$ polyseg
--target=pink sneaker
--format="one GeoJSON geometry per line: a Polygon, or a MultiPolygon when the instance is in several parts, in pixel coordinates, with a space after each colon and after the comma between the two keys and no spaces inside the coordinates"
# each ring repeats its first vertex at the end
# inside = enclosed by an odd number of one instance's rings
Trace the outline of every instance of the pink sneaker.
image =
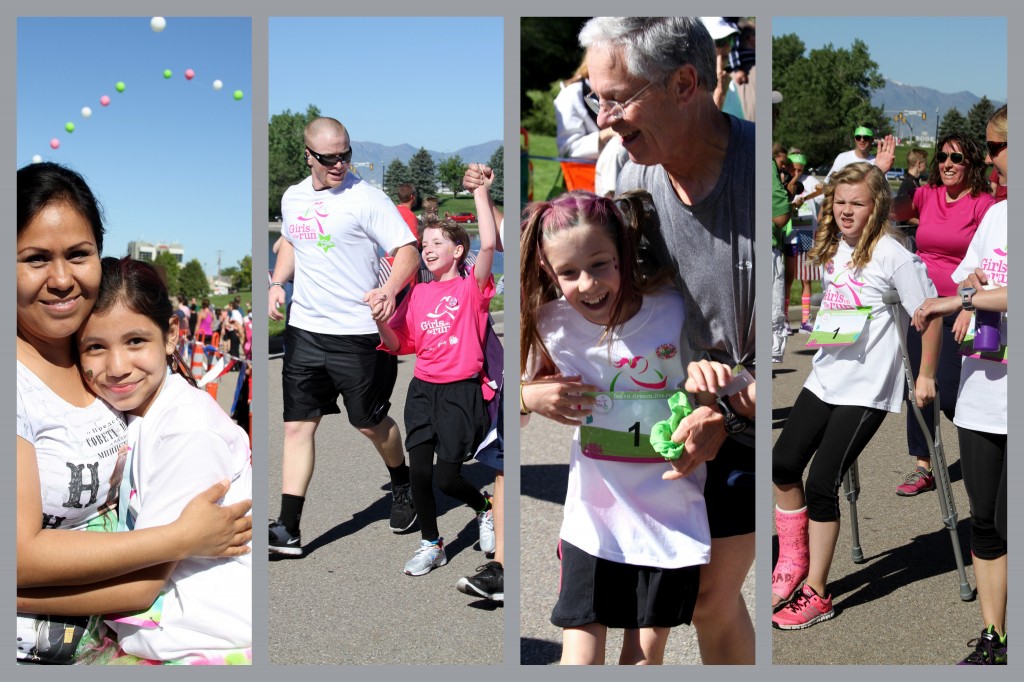
{"type": "Polygon", "coordinates": [[[834,615],[831,595],[824,598],[820,597],[810,586],[805,584],[796,599],[785,606],[774,614],[772,620],[773,627],[784,630],[794,630],[807,628],[821,621],[831,619],[834,615]]]}
{"type": "Polygon", "coordinates": [[[931,470],[918,466],[915,471],[908,475],[903,483],[896,487],[896,494],[900,496],[914,496],[924,492],[935,490],[936,486],[934,477],[931,470]]]}
{"type": "Polygon", "coordinates": [[[809,563],[808,536],[808,516],[806,507],[796,511],[787,512],[775,507],[775,522],[779,545],[779,555],[772,576],[773,609],[791,600],[808,573],[809,563]]]}

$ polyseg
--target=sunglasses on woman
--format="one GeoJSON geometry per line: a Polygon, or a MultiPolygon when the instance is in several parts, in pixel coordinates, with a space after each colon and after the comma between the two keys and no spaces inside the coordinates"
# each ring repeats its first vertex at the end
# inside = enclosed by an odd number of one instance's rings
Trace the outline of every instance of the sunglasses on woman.
{"type": "Polygon", "coordinates": [[[961,165],[965,163],[965,154],[958,152],[949,153],[943,152],[936,152],[936,160],[940,163],[944,163],[947,159],[951,160],[953,164],[961,165]]]}
{"type": "Polygon", "coordinates": [[[1007,142],[1001,142],[985,141],[989,156],[992,158],[996,157],[1002,150],[1007,148],[1008,144],[1007,142]]]}

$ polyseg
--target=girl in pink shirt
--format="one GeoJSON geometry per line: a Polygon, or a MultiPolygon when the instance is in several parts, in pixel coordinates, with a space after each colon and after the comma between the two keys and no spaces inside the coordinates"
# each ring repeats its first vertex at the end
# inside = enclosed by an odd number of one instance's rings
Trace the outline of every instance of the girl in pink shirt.
{"type": "Polygon", "coordinates": [[[378,323],[383,349],[395,354],[416,354],[416,363],[405,404],[406,447],[409,457],[412,498],[420,521],[421,539],[419,548],[404,568],[406,575],[422,575],[447,563],[443,541],[438,529],[432,483],[436,468],[438,489],[475,510],[480,530],[480,549],[485,552],[494,552],[495,544],[490,498],[461,477],[461,464],[471,458],[489,428],[480,382],[489,303],[496,290],[491,272],[496,242],[496,230],[489,191],[493,176],[474,192],[479,223],[480,246],[475,266],[466,273],[463,266],[471,243],[467,231],[452,220],[427,217],[422,230],[422,257],[434,280],[413,288],[388,323],[378,323]]]}

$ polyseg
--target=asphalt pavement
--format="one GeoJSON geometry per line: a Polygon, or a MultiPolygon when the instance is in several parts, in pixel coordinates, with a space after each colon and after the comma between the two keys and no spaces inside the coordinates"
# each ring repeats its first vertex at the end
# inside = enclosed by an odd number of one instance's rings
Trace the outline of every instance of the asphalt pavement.
{"type": "MultiPolygon", "coordinates": [[[[402,570],[419,545],[418,524],[409,534],[397,535],[389,531],[390,481],[382,460],[369,441],[350,426],[343,414],[324,417],[316,434],[317,459],[302,518],[302,538],[306,553],[300,558],[271,556],[269,563],[268,608],[269,658],[271,664],[500,664],[504,659],[502,605],[461,594],[454,588],[461,577],[474,574],[488,560],[474,546],[479,536],[474,512],[435,489],[439,528],[445,540],[448,564],[420,577],[408,577],[402,570]]],[[[281,379],[281,358],[268,362],[269,513],[276,516],[280,507],[281,453],[283,437],[281,379]]],[[[400,358],[390,413],[404,433],[403,406],[415,359],[407,355],[400,358]]],[[[493,491],[494,470],[473,461],[463,468],[464,477],[480,487],[493,491]]],[[[262,519],[253,523],[259,533],[262,519]]]]}
{"type": "MultiPolygon", "coordinates": [[[[913,468],[915,462],[908,454],[905,435],[907,408],[900,414],[889,414],[859,460],[861,488],[857,507],[864,562],[859,564],[852,562],[849,506],[843,498],[840,536],[828,582],[836,614],[834,618],[799,631],[771,630],[774,664],[953,664],[968,654],[967,641],[978,636],[982,626],[978,602],[962,602],[950,532],[942,523],[937,492],[927,492],[914,497],[898,497],[893,490],[913,468]]],[[[807,334],[790,335],[783,364],[772,364],[772,440],[777,439],[808,373],[815,350],[806,348],[807,334]]],[[[969,547],[969,506],[960,470],[956,428],[942,416],[941,434],[958,514],[957,529],[970,585],[974,586],[969,547]]],[[[799,326],[799,307],[791,309],[790,326],[799,326]]],[[[773,564],[777,552],[777,540],[773,537],[773,564]]],[[[767,483],[767,476],[758,479],[767,483]]]]}

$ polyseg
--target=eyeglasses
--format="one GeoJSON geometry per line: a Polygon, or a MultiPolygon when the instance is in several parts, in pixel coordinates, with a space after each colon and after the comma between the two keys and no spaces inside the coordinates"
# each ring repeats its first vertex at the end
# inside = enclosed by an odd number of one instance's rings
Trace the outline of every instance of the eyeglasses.
{"type": "Polygon", "coordinates": [[[1007,148],[1008,144],[1007,142],[1001,142],[985,141],[989,156],[992,158],[996,157],[1002,150],[1007,148]]]}
{"type": "Polygon", "coordinates": [[[944,163],[947,159],[951,160],[954,164],[960,165],[965,163],[965,154],[958,152],[949,153],[943,152],[937,152],[935,156],[938,163],[944,163]]]}
{"type": "Polygon", "coordinates": [[[866,141],[870,143],[874,140],[874,136],[858,135],[854,136],[855,141],[866,141]]]}
{"type": "Polygon", "coordinates": [[[340,154],[330,155],[325,155],[317,153],[307,146],[306,151],[310,154],[322,165],[329,168],[334,166],[340,162],[347,165],[350,163],[352,156],[352,151],[351,147],[346,151],[340,154]]]}
{"type": "Polygon", "coordinates": [[[601,100],[595,91],[588,93],[584,98],[587,105],[595,114],[600,114],[603,109],[607,111],[610,119],[615,123],[625,117],[625,108],[639,97],[643,93],[654,84],[653,80],[646,85],[624,102],[620,103],[614,100],[601,100]]]}

